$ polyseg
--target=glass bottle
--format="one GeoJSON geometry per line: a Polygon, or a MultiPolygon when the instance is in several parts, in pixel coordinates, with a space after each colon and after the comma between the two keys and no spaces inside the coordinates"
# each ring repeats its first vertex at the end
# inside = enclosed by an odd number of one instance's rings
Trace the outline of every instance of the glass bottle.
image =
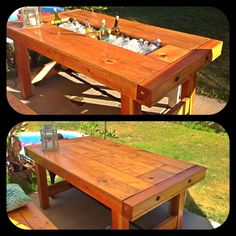
{"type": "Polygon", "coordinates": [[[54,8],[54,17],[53,24],[57,26],[61,24],[62,22],[62,21],[58,14],[57,9],[58,8],[54,8]]]}
{"type": "Polygon", "coordinates": [[[108,30],[106,26],[106,21],[104,18],[102,21],[102,26],[99,31],[99,39],[102,41],[108,42],[109,40],[109,35],[108,30]]]}
{"type": "Polygon", "coordinates": [[[92,32],[92,29],[88,20],[86,18],[85,23],[86,31],[86,35],[92,32]]]}
{"type": "Polygon", "coordinates": [[[111,30],[111,34],[117,37],[119,37],[121,34],[120,30],[118,26],[119,22],[119,16],[117,15],[115,19],[115,22],[113,28],[111,30]]]}

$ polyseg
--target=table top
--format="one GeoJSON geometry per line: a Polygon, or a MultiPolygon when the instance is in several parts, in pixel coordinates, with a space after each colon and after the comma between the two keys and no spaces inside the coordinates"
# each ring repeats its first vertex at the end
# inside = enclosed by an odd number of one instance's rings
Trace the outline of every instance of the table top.
{"type": "MultiPolygon", "coordinates": [[[[115,207],[120,208],[124,202],[133,209],[137,205],[139,204],[144,195],[144,200],[151,198],[156,194],[162,193],[169,196],[174,193],[167,193],[163,192],[171,188],[176,193],[184,188],[188,187],[197,182],[205,176],[205,168],[189,163],[135,148],[97,137],[86,136],[80,138],[59,140],[59,150],[56,152],[51,151],[43,152],[41,148],[41,144],[32,145],[25,147],[27,155],[39,164],[48,169],[54,172],[103,203],[111,207],[115,207]],[[187,178],[192,178],[192,182],[187,184],[187,178]],[[183,185],[181,181],[185,181],[188,186],[183,185]],[[138,199],[132,199],[138,195],[138,199]]],[[[129,207],[125,209],[129,212],[129,207]]]]}
{"type": "MultiPolygon", "coordinates": [[[[7,36],[20,43],[68,67],[92,78],[120,92],[142,104],[150,106],[167,93],[170,89],[175,87],[184,82],[193,73],[197,71],[202,67],[217,58],[221,53],[223,42],[199,36],[175,31],[132,21],[124,19],[120,19],[119,26],[123,35],[133,38],[143,38],[144,40],[153,41],[159,38],[162,40],[161,48],[147,55],[142,55],[120,47],[94,39],[45,23],[39,28],[22,28],[22,22],[18,21],[7,22],[7,36]]],[[[85,23],[85,19],[89,19],[91,26],[99,29],[101,26],[101,20],[106,18],[107,27],[112,27],[114,23],[114,17],[98,13],[77,9],[78,10],[66,11],[59,14],[61,18],[74,17],[81,23],[85,23]]],[[[53,19],[53,15],[43,17],[44,23],[53,19]]]]}

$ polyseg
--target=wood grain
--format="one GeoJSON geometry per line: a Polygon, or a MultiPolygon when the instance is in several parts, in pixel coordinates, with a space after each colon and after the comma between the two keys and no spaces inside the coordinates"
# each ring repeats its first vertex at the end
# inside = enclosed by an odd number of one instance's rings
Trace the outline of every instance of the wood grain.
{"type": "MultiPolygon", "coordinates": [[[[112,224],[114,228],[127,228],[128,220],[134,220],[162,203],[176,196],[186,189],[204,178],[205,174],[205,168],[192,164],[146,151],[141,150],[111,141],[96,137],[88,136],[78,138],[59,140],[59,150],[55,152],[43,152],[40,145],[36,144],[25,147],[26,154],[36,162],[38,167],[44,167],[38,170],[38,175],[39,179],[44,178],[44,168],[52,171],[63,178],[68,182],[91,196],[105,205],[112,209],[112,224]]],[[[45,201],[47,206],[48,195],[54,194],[54,187],[43,187],[43,180],[40,180],[38,184],[42,186],[39,190],[40,201],[45,201]]],[[[177,214],[179,220],[182,214],[177,214]]],[[[45,206],[45,203],[41,205],[45,206]]]]}
{"type": "MultiPolygon", "coordinates": [[[[9,22],[7,25],[7,36],[13,39],[16,44],[20,45],[17,50],[22,50],[23,64],[18,55],[17,57],[19,69],[19,80],[21,84],[21,92],[23,97],[28,97],[32,95],[31,86],[26,56],[26,49],[30,48],[41,54],[46,56],[65,66],[92,78],[97,81],[121,93],[122,109],[121,107],[122,114],[141,114],[141,105],[145,105],[150,107],[163,97],[167,92],[188,80],[192,74],[220,56],[223,43],[217,40],[158,27],[127,20],[120,18],[120,31],[126,36],[137,38],[141,37],[146,40],[152,41],[158,38],[162,40],[162,47],[146,56],[116,46],[83,36],[73,32],[45,23],[40,28],[28,29],[22,28],[22,23],[18,21],[9,22]]],[[[89,18],[91,26],[99,29],[103,18],[107,19],[107,26],[110,27],[114,24],[114,17],[106,15],[78,9],[80,10],[67,11],[59,14],[62,18],[73,17],[83,23],[89,18]]],[[[54,15],[43,17],[44,22],[50,21],[54,15]]]]}
{"type": "Polygon", "coordinates": [[[9,217],[18,222],[32,229],[44,229],[42,230],[51,229],[57,229],[57,228],[41,211],[30,201],[27,205],[21,208],[15,210],[8,213],[8,217],[9,217]]]}
{"type": "Polygon", "coordinates": [[[21,95],[23,98],[27,98],[33,95],[32,91],[31,80],[30,70],[29,59],[28,50],[26,46],[17,42],[18,41],[14,41],[14,45],[16,61],[18,77],[21,94],[21,95]]]}

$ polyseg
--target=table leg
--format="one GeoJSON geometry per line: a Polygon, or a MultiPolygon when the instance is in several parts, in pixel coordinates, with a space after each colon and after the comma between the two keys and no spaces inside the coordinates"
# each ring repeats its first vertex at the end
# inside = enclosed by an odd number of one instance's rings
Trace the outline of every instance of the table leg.
{"type": "Polygon", "coordinates": [[[186,103],[186,106],[189,106],[183,109],[183,113],[185,114],[189,114],[189,115],[193,114],[193,108],[194,102],[196,91],[196,80],[197,76],[195,73],[191,78],[184,82],[182,85],[181,99],[188,98],[189,100],[190,101],[186,103]]]}
{"type": "Polygon", "coordinates": [[[124,115],[140,115],[142,113],[141,110],[141,105],[132,99],[129,98],[124,95],[121,94],[121,114],[124,115]]]}
{"type": "Polygon", "coordinates": [[[177,222],[176,229],[181,229],[182,225],[183,213],[185,201],[186,195],[187,190],[185,190],[170,200],[170,214],[176,216],[177,216],[177,222]]]}
{"type": "Polygon", "coordinates": [[[49,198],[48,189],[47,180],[46,169],[40,165],[38,164],[36,164],[36,172],[37,176],[38,192],[39,197],[40,207],[44,209],[49,207],[50,206],[49,202],[49,198]]]}
{"type": "Polygon", "coordinates": [[[123,216],[119,213],[112,210],[112,229],[129,229],[129,220],[123,216]]]}
{"type": "Polygon", "coordinates": [[[14,42],[15,54],[17,68],[19,85],[20,87],[21,95],[23,98],[27,98],[33,95],[32,91],[31,76],[29,60],[28,49],[23,45],[16,42],[14,42]]]}

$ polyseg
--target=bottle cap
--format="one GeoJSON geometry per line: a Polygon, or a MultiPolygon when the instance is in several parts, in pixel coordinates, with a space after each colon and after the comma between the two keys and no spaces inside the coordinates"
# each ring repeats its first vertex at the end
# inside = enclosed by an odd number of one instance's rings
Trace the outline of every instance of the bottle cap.
{"type": "Polygon", "coordinates": [[[119,16],[117,14],[116,19],[119,20],[119,16]]]}
{"type": "Polygon", "coordinates": [[[106,20],[104,19],[102,19],[102,24],[106,24],[106,20]]]}

